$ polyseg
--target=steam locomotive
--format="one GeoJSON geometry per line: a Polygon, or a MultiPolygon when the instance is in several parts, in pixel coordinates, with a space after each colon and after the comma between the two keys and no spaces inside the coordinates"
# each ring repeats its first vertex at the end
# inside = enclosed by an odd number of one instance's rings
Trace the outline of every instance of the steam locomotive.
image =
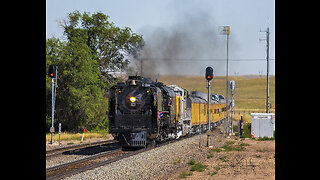
{"type": "MultiPolygon", "coordinates": [[[[201,129],[205,131],[208,127],[207,121],[208,117],[207,106],[207,94],[196,91],[189,93],[186,89],[173,85],[167,86],[160,82],[155,82],[150,79],[139,76],[129,76],[126,82],[119,83],[109,89],[109,110],[108,114],[109,120],[109,132],[113,135],[116,140],[124,142],[126,146],[137,147],[145,147],[148,145],[153,145],[159,142],[175,139],[188,134],[196,133],[201,129]]],[[[224,121],[226,116],[226,102],[223,96],[218,94],[211,94],[211,124],[212,128],[218,125],[224,121]]]]}

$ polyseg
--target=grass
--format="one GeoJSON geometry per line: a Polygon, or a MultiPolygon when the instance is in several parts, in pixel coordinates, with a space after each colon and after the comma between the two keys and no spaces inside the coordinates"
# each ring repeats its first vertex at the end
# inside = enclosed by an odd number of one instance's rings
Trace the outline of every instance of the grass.
{"type": "Polygon", "coordinates": [[[256,140],[258,141],[262,141],[275,140],[275,137],[271,138],[269,138],[265,136],[266,137],[260,137],[256,140]]]}
{"type": "MultiPolygon", "coordinates": [[[[266,100],[266,94],[267,82],[266,77],[253,76],[249,77],[243,76],[229,76],[229,80],[235,80],[235,92],[234,96],[235,104],[235,110],[236,112],[234,118],[236,120],[240,120],[240,116],[244,114],[243,113],[239,115],[237,112],[248,111],[246,112],[265,112],[266,100]]],[[[159,81],[167,85],[174,84],[184,88],[190,91],[201,91],[207,93],[206,82],[204,76],[160,76],[159,81]]],[[[218,93],[226,96],[226,81],[225,76],[215,76],[211,83],[213,86],[213,93],[218,93]]],[[[269,83],[270,86],[269,91],[269,103],[271,103],[271,107],[270,112],[275,113],[275,76],[269,76],[269,83]]],[[[251,122],[251,117],[249,113],[244,116],[246,122],[251,122]]]]}
{"type": "Polygon", "coordinates": [[[192,172],[187,172],[183,171],[179,176],[179,178],[186,178],[187,176],[191,176],[192,174],[192,172]]]}
{"type": "Polygon", "coordinates": [[[229,161],[227,156],[225,156],[217,158],[223,162],[228,162],[229,161]]]}
{"type": "Polygon", "coordinates": [[[244,151],[245,149],[244,145],[245,146],[249,146],[250,145],[246,143],[242,143],[234,145],[235,143],[235,141],[227,141],[226,144],[218,148],[210,149],[209,151],[209,155],[207,157],[208,159],[214,156],[210,153],[212,152],[216,152],[218,153],[224,151],[222,152],[237,151],[244,151]]]}
{"type": "Polygon", "coordinates": [[[197,163],[193,165],[190,169],[190,171],[196,171],[200,172],[204,171],[207,167],[207,165],[202,165],[201,163],[197,163]]]}
{"type": "MultiPolygon", "coordinates": [[[[240,138],[251,138],[251,123],[248,123],[244,124],[242,132],[242,136],[241,134],[240,138]]],[[[236,136],[238,136],[238,125],[234,125],[233,128],[234,132],[236,132],[236,136]]]]}
{"type": "Polygon", "coordinates": [[[195,161],[192,159],[186,164],[193,165],[195,164],[195,161]]]}
{"type": "MultiPolygon", "coordinates": [[[[74,140],[78,140],[80,141],[82,137],[82,133],[74,133],[62,132],[60,136],[60,140],[63,141],[74,140]]],[[[105,138],[106,136],[107,135],[103,132],[85,132],[84,139],[97,138],[105,138]]],[[[59,140],[59,133],[57,132],[55,132],[54,137],[55,142],[59,140]]],[[[49,142],[51,141],[51,134],[49,133],[47,134],[46,135],[46,141],[49,142]]]]}
{"type": "Polygon", "coordinates": [[[208,175],[214,176],[213,175],[217,174],[220,169],[219,165],[218,167],[217,165],[215,168],[214,166],[214,171],[211,172],[213,173],[208,172],[208,175]]]}
{"type": "Polygon", "coordinates": [[[211,152],[210,150],[208,156],[207,154],[207,159],[211,159],[210,158],[214,157],[214,156],[211,152]]]}
{"type": "MultiPolygon", "coordinates": [[[[185,177],[190,176],[192,175],[192,171],[202,172],[206,169],[207,169],[208,166],[206,165],[201,164],[203,163],[194,163],[196,162],[192,159],[190,160],[189,160],[187,164],[190,165],[191,165],[190,171],[188,172],[183,171],[179,176],[179,178],[187,178],[185,177]]],[[[219,165],[218,167],[217,165],[215,168],[214,166],[214,170],[211,174],[209,171],[208,175],[214,176],[213,175],[217,174],[217,173],[220,169],[219,165]]]]}
{"type": "Polygon", "coordinates": [[[173,163],[175,165],[180,164],[181,163],[181,159],[180,158],[176,159],[173,163]]]}

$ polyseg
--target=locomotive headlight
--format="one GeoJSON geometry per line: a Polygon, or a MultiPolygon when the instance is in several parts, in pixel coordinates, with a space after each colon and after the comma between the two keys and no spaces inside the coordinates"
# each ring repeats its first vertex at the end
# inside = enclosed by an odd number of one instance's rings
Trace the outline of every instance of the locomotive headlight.
{"type": "Polygon", "coordinates": [[[132,102],[132,103],[136,101],[136,98],[133,96],[128,99],[132,102]]]}

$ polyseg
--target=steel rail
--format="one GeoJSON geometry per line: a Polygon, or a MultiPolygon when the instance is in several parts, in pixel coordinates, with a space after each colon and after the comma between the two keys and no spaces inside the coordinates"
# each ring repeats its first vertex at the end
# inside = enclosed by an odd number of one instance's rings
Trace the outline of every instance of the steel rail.
{"type": "Polygon", "coordinates": [[[71,171],[71,172],[75,171],[74,169],[80,168],[84,166],[83,164],[86,162],[92,161],[99,158],[117,153],[123,150],[120,148],[117,149],[113,150],[105,152],[104,152],[94,155],[78,160],[55,166],[47,168],[46,169],[46,179],[56,179],[60,177],[64,177],[62,175],[66,174],[71,171]],[[59,172],[63,171],[62,172],[62,173],[59,172]],[[67,170],[66,172],[64,171],[67,170]],[[80,166],[77,166],[78,165],[80,166]]]}
{"type": "Polygon", "coordinates": [[[116,140],[107,140],[105,141],[101,141],[90,143],[82,144],[78,145],[70,146],[48,150],[46,152],[46,158],[57,155],[61,154],[62,152],[75,150],[78,149],[89,147],[93,147],[98,146],[104,144],[109,144],[117,142],[116,140]]]}

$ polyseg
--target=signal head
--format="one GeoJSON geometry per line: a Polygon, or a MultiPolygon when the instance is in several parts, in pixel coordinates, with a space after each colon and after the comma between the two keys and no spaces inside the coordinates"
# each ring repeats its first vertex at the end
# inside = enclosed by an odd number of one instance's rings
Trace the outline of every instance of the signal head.
{"type": "Polygon", "coordinates": [[[206,72],[205,76],[206,80],[208,80],[209,81],[213,79],[213,68],[209,66],[209,67],[206,68],[206,72]]]}
{"type": "Polygon", "coordinates": [[[53,64],[52,63],[49,67],[48,74],[50,78],[55,78],[56,76],[56,66],[53,64]]]}

